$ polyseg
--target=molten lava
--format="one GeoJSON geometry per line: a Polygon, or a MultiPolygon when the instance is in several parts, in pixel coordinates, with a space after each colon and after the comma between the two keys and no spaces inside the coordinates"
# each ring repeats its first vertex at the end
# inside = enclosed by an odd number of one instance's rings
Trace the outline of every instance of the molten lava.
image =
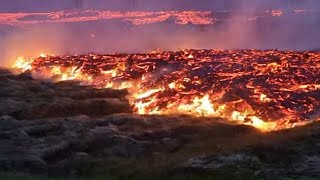
{"type": "Polygon", "coordinates": [[[185,50],[176,52],[161,52],[157,51],[145,54],[116,54],[102,55],[98,54],[66,56],[56,56],[42,55],[38,58],[26,60],[19,58],[13,66],[23,71],[30,70],[34,78],[50,78],[58,81],[67,80],[78,80],[85,84],[101,88],[128,89],[130,94],[128,98],[135,112],[139,114],[186,114],[201,117],[219,117],[242,124],[251,125],[263,131],[268,131],[289,128],[319,120],[320,102],[320,53],[311,52],[245,50],[185,50]]]}
{"type": "Polygon", "coordinates": [[[206,25],[213,24],[215,19],[212,17],[212,12],[208,11],[159,11],[155,12],[149,11],[134,11],[130,12],[111,11],[93,10],[89,10],[77,11],[74,10],[70,11],[60,11],[41,13],[0,13],[0,24],[3,24],[15,26],[22,26],[36,24],[41,23],[66,23],[75,22],[92,21],[105,20],[118,19],[124,22],[128,22],[134,25],[152,24],[155,23],[164,22],[170,19],[172,19],[174,23],[179,24],[186,24],[190,23],[199,25],[200,24],[206,25]]]}

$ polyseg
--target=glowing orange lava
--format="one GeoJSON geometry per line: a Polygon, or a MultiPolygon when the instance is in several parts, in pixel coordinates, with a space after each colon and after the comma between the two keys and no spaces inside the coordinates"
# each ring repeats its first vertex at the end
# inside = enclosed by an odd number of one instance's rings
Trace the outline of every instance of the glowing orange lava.
{"type": "Polygon", "coordinates": [[[185,50],[174,52],[167,52],[155,51],[151,53],[141,54],[84,55],[66,56],[52,56],[43,54],[38,58],[27,60],[20,57],[13,66],[23,71],[30,70],[34,78],[49,78],[57,81],[72,80],[78,80],[85,84],[93,85],[98,88],[128,89],[130,95],[128,98],[135,112],[139,114],[186,114],[199,117],[220,117],[232,122],[253,126],[263,131],[268,131],[284,129],[302,125],[319,120],[320,102],[320,53],[311,52],[244,50],[185,50]]]}

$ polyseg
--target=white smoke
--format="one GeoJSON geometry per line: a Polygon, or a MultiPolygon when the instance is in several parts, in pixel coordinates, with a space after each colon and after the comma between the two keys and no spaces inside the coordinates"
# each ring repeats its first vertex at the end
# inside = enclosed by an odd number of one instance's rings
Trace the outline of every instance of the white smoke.
{"type": "Polygon", "coordinates": [[[266,18],[255,21],[247,21],[247,17],[254,17],[267,10],[280,9],[290,14],[294,9],[314,9],[319,2],[312,0],[301,1],[297,0],[271,1],[255,0],[227,0],[223,1],[213,0],[194,1],[190,0],[167,0],[159,1],[151,0],[147,3],[143,0],[105,0],[61,1],[25,0],[1,0],[0,5],[0,12],[5,10],[15,12],[25,11],[34,12],[44,12],[76,8],[138,11],[181,10],[210,10],[215,11],[230,10],[226,21],[220,21],[203,31],[198,26],[169,24],[162,23],[142,26],[135,26],[119,22],[110,21],[52,24],[39,24],[24,28],[11,27],[5,26],[0,28],[0,65],[9,65],[16,56],[33,56],[43,52],[55,54],[78,54],[92,52],[102,53],[119,52],[143,52],[158,48],[165,50],[174,50],[186,48],[212,48],[235,49],[253,48],[262,49],[293,49],[297,50],[312,49],[320,47],[320,37],[318,33],[320,16],[312,15],[299,16],[286,14],[277,18],[266,18]]]}

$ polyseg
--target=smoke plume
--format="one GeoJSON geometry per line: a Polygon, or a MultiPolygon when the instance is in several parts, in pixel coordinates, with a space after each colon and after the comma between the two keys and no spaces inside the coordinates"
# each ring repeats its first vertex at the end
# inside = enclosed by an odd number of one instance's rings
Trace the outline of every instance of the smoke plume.
{"type": "Polygon", "coordinates": [[[47,12],[74,9],[80,11],[86,9],[93,9],[119,11],[167,11],[171,10],[180,11],[188,10],[199,11],[211,11],[215,20],[213,25],[198,26],[190,24],[184,25],[179,25],[172,23],[159,23],[137,26],[115,20],[108,21],[104,20],[69,23],[50,23],[36,24],[24,27],[18,27],[7,25],[0,25],[0,65],[9,65],[16,56],[33,56],[43,52],[55,54],[79,54],[92,52],[99,53],[126,52],[143,52],[158,48],[165,50],[174,50],[186,48],[198,48],[243,49],[247,48],[266,49],[288,49],[298,50],[315,49],[319,47],[320,38],[318,34],[320,16],[315,9],[320,3],[314,0],[299,1],[299,0],[272,1],[254,0],[227,0],[223,1],[213,0],[194,1],[190,0],[177,1],[173,0],[156,1],[152,0],[146,2],[142,0],[125,0],[121,1],[111,0],[105,1],[99,0],[49,1],[31,0],[27,2],[20,0],[3,0],[0,4],[0,12],[47,12]],[[283,15],[279,17],[265,16],[265,11],[278,10],[283,11],[283,15]],[[297,9],[303,9],[312,12],[300,15],[292,12],[297,9]]]}

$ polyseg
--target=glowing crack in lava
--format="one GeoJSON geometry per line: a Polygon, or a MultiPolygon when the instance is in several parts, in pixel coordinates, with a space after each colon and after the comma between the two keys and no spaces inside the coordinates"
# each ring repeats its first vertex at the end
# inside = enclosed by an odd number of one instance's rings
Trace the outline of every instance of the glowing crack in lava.
{"type": "Polygon", "coordinates": [[[185,114],[200,117],[219,117],[242,124],[251,125],[263,131],[268,131],[284,129],[306,124],[320,119],[320,53],[312,52],[245,50],[185,50],[174,52],[164,52],[156,51],[144,54],[113,54],[103,55],[97,54],[66,56],[58,56],[42,55],[38,58],[30,59],[19,58],[13,66],[23,71],[30,70],[34,78],[49,78],[57,81],[68,80],[78,80],[85,84],[101,88],[128,89],[130,95],[128,98],[135,112],[139,114],[159,114],[163,115],[178,114],[185,114]]]}

